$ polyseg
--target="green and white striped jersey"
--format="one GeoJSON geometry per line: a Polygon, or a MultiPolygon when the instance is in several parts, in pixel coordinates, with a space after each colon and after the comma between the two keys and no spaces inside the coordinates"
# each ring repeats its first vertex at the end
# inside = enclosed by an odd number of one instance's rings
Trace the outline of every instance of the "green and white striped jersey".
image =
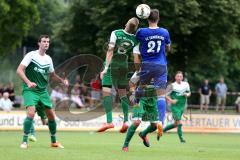
{"type": "MultiPolygon", "coordinates": [[[[52,60],[50,56],[46,54],[42,56],[42,55],[39,54],[39,50],[35,50],[28,53],[26,55],[23,59],[21,63],[22,65],[26,66],[25,73],[25,74],[30,81],[35,83],[37,84],[36,88],[30,90],[35,90],[37,91],[46,89],[48,84],[49,78],[49,73],[54,72],[54,69],[52,60]]],[[[29,89],[25,83],[23,83],[23,90],[29,90],[29,89]]]]}
{"type": "Polygon", "coordinates": [[[167,87],[167,95],[169,95],[172,99],[176,99],[177,101],[177,105],[185,105],[187,97],[186,99],[186,95],[185,97],[184,93],[189,93],[190,91],[190,87],[188,82],[182,81],[180,84],[176,82],[173,83],[167,87]]]}

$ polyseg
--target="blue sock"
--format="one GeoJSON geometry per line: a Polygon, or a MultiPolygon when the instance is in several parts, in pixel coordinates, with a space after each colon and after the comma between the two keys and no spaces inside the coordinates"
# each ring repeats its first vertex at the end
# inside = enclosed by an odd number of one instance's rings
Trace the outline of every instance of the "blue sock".
{"type": "Polygon", "coordinates": [[[163,122],[161,123],[164,124],[164,121],[166,109],[166,98],[162,96],[158,96],[157,102],[158,114],[159,121],[163,122]]]}

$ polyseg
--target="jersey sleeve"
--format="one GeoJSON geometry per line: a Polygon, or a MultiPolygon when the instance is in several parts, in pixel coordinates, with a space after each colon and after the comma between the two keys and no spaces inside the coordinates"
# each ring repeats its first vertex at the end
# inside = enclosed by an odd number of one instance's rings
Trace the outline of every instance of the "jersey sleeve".
{"type": "Polygon", "coordinates": [[[117,38],[114,31],[111,33],[109,44],[108,46],[113,48],[114,47],[115,47],[116,42],[117,38]]]}
{"type": "Polygon", "coordinates": [[[20,64],[24,65],[26,67],[29,65],[32,59],[32,52],[28,52],[30,53],[27,53],[23,59],[20,64]]]}
{"type": "Polygon", "coordinates": [[[171,44],[170,36],[168,31],[166,31],[166,44],[171,44]]]}
{"type": "Polygon", "coordinates": [[[49,71],[50,73],[54,72],[54,68],[52,59],[51,58],[49,71]]]}
{"type": "Polygon", "coordinates": [[[139,42],[133,49],[133,54],[140,54],[139,46],[139,42]]]}
{"type": "Polygon", "coordinates": [[[188,82],[186,82],[186,88],[187,86],[186,91],[188,93],[192,92],[190,90],[190,86],[188,82]]]}

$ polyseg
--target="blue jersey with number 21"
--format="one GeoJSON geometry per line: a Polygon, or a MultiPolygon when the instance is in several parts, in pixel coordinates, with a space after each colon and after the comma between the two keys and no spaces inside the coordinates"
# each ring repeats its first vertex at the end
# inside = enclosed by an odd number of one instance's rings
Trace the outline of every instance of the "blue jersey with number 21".
{"type": "Polygon", "coordinates": [[[143,64],[144,62],[148,62],[163,65],[167,65],[165,50],[166,44],[170,44],[171,42],[168,30],[163,28],[157,28],[141,28],[137,31],[136,36],[140,43],[139,49],[141,54],[143,64]]]}

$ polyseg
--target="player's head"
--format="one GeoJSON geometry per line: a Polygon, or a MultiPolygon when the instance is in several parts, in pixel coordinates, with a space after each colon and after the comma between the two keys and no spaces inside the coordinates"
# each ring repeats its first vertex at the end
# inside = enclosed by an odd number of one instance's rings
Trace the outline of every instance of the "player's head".
{"type": "Polygon", "coordinates": [[[8,92],[4,92],[3,95],[3,96],[4,99],[8,99],[9,97],[9,93],[8,92]]]}
{"type": "Polygon", "coordinates": [[[224,83],[224,78],[222,77],[220,77],[220,81],[219,79],[220,83],[224,83]]]}
{"type": "Polygon", "coordinates": [[[134,17],[130,19],[129,19],[125,26],[125,30],[129,33],[134,33],[137,29],[139,24],[139,20],[135,17],[134,17]]]}
{"type": "Polygon", "coordinates": [[[50,39],[48,35],[41,35],[39,38],[38,42],[39,48],[40,50],[44,50],[44,51],[48,50],[50,42],[50,39]]]}
{"type": "Polygon", "coordinates": [[[147,19],[149,23],[158,23],[160,19],[159,12],[159,10],[157,9],[151,9],[150,15],[149,15],[148,19],[147,19]]]}
{"type": "Polygon", "coordinates": [[[177,71],[176,75],[175,76],[176,83],[177,81],[178,83],[182,81],[183,79],[183,75],[182,71],[177,71]]]}
{"type": "Polygon", "coordinates": [[[208,84],[209,83],[208,79],[205,79],[204,82],[204,84],[208,84]]]}

